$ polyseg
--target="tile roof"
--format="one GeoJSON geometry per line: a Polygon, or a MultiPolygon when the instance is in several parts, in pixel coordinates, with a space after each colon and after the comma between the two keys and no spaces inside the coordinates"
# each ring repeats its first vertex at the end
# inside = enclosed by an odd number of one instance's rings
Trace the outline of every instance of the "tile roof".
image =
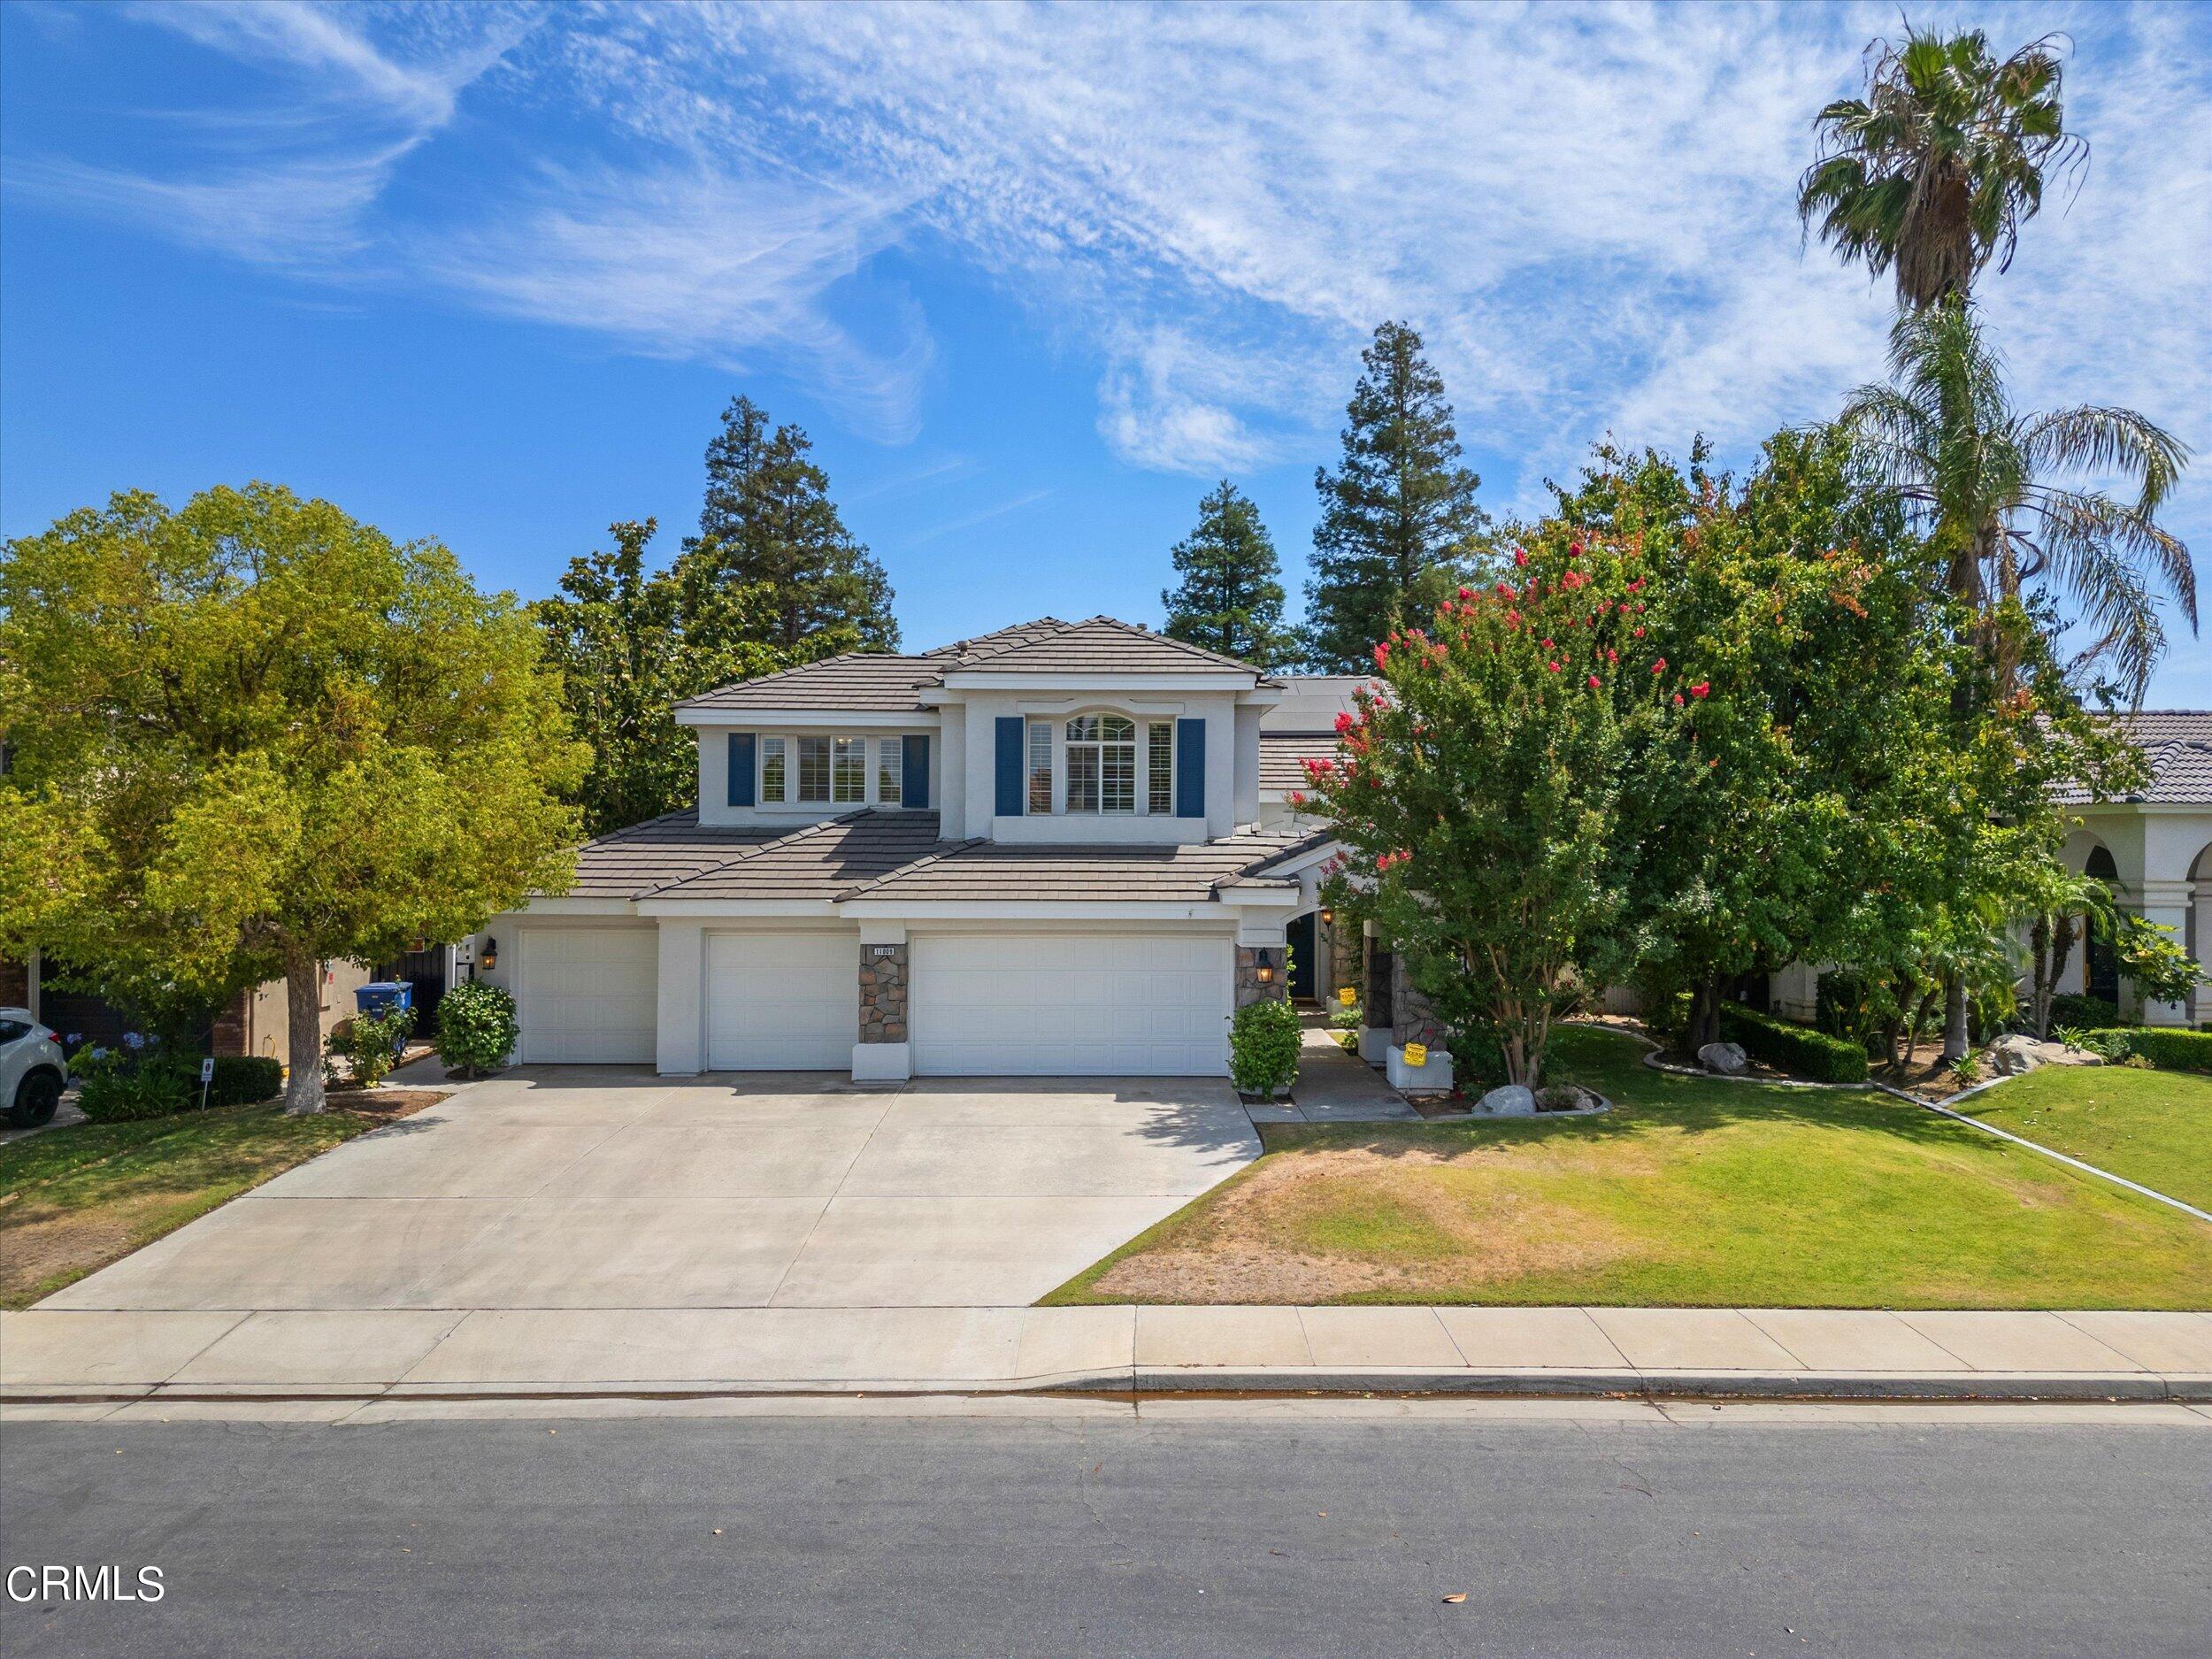
{"type": "Polygon", "coordinates": [[[1339,741],[1333,733],[1278,733],[1263,731],[1260,736],[1259,787],[1263,794],[1279,795],[1305,787],[1308,781],[1300,763],[1305,759],[1332,759],[1337,753],[1339,741]]]}
{"type": "MultiPolygon", "coordinates": [[[[2212,804],[2212,710],[2145,710],[2116,718],[2114,722],[2134,743],[2142,755],[2150,775],[2147,785],[2122,798],[2130,803],[2161,804],[2212,804]]],[[[2086,803],[2093,798],[2085,790],[2069,789],[2060,798],[2070,803],[2086,803]]]]}
{"type": "Polygon", "coordinates": [[[691,876],[741,855],[749,849],[772,839],[780,832],[767,826],[701,826],[695,810],[686,809],[596,837],[578,849],[576,881],[563,896],[631,898],[653,887],[691,876]]]}
{"type": "Polygon", "coordinates": [[[849,888],[908,865],[941,848],[937,812],[877,809],[849,814],[767,840],[707,870],[650,890],[651,898],[774,901],[835,899],[849,888]]]}
{"type": "Polygon", "coordinates": [[[826,711],[903,712],[919,710],[919,690],[938,682],[941,667],[933,658],[851,652],[718,688],[676,705],[680,708],[737,710],[818,710],[826,711]]]}
{"type": "Polygon", "coordinates": [[[676,706],[712,710],[800,710],[828,711],[902,712],[920,710],[922,691],[941,685],[945,672],[1217,672],[1256,675],[1251,665],[1102,616],[1072,624],[1048,617],[935,649],[919,656],[849,653],[709,691],[676,706]]]}
{"type": "Polygon", "coordinates": [[[1096,616],[1079,623],[1062,625],[1026,640],[991,646],[979,653],[972,649],[955,657],[959,672],[1082,672],[1097,671],[1138,672],[1229,672],[1262,678],[1252,664],[1107,617],[1096,616]]]}
{"type": "MultiPolygon", "coordinates": [[[[841,894],[845,899],[933,902],[1035,900],[1096,902],[1205,902],[1220,886],[1314,839],[1278,833],[1248,832],[1210,842],[1162,846],[1028,844],[982,841],[951,843],[903,868],[841,894]]],[[[1288,885],[1289,878],[1260,875],[1256,879],[1288,885]]]]}

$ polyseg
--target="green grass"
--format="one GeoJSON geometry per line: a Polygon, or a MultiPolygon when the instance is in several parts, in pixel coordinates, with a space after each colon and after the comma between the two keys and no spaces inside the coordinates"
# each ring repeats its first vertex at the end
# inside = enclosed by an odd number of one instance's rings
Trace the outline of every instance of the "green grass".
{"type": "Polygon", "coordinates": [[[2046,1067],[1956,1103],[1954,1110],[2087,1162],[2202,1209],[2212,1210],[2212,1076],[2120,1067],[2046,1067]]]}
{"type": "Polygon", "coordinates": [[[277,1104],[196,1111],[145,1122],[72,1125],[0,1146],[0,1308],[23,1308],[165,1234],[291,1167],[391,1119],[387,1114],[334,1110],[315,1116],[289,1117],[277,1104]]]}
{"type": "Polygon", "coordinates": [[[1607,1093],[1617,1110],[1597,1118],[1484,1123],[1267,1127],[1263,1158],[1054,1292],[1047,1302],[1200,1302],[1549,1303],[1937,1308],[2212,1308],[2212,1227],[1903,1102],[1874,1092],[1798,1089],[1665,1076],[1640,1066],[1637,1044],[1615,1033],[1571,1029],[1555,1037],[1553,1071],[1607,1093]]]}

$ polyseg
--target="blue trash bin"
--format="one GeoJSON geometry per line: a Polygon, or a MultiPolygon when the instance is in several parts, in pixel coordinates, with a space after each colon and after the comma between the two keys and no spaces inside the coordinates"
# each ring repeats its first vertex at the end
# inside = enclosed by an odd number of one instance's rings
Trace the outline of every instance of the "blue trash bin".
{"type": "MultiPolygon", "coordinates": [[[[357,987],[357,1014],[380,1015],[395,1007],[411,1010],[413,986],[406,981],[373,982],[357,987]]],[[[394,1044],[395,1056],[404,1051],[404,1038],[394,1044]]]]}

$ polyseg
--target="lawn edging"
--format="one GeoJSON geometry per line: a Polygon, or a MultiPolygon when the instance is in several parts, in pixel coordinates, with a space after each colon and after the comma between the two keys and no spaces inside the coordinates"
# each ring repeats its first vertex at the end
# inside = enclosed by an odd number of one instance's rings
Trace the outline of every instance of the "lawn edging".
{"type": "MultiPolygon", "coordinates": [[[[1898,1087],[1873,1079],[1855,1085],[1808,1079],[1732,1076],[1663,1060],[1663,1048],[1641,1032],[1620,1025],[1590,1020],[1570,1020],[1558,1023],[1587,1029],[1617,1032],[1647,1046],[1641,1062],[1647,1068],[1664,1073],[1712,1081],[1809,1089],[1879,1091],[2180,1211],[2198,1220],[2212,1225],[2212,1212],[2101,1167],[1985,1122],[1898,1087]]],[[[1962,1091],[1952,1099],[1963,1100],[2016,1079],[2014,1076],[1999,1076],[1962,1091]]]]}

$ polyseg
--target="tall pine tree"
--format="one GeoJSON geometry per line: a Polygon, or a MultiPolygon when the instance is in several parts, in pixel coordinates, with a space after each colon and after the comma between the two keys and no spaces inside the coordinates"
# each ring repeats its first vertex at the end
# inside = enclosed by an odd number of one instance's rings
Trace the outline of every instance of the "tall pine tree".
{"type": "Polygon", "coordinates": [[[1182,579],[1180,587],[1163,592],[1167,636],[1251,663],[1261,670],[1272,670],[1293,662],[1299,649],[1294,634],[1281,623],[1285,595],[1276,549],[1254,503],[1225,480],[1202,499],[1198,526],[1171,550],[1172,565],[1182,579]]]}
{"type": "Polygon", "coordinates": [[[1349,403],[1340,467],[1316,472],[1322,511],[1315,531],[1314,580],[1307,585],[1309,608],[1304,636],[1307,659],[1317,672],[1357,672],[1369,667],[1372,649],[1399,623],[1421,621],[1471,571],[1481,554],[1487,516],[1473,499],[1480,479],[1459,463],[1461,450],[1441,379],[1424,357],[1419,334],[1403,322],[1382,324],[1363,355],[1363,370],[1349,403]]]}
{"type": "Polygon", "coordinates": [[[740,589],[765,585],[772,595],[766,611],[769,642],[819,656],[849,649],[895,650],[900,633],[891,612],[892,589],[881,566],[848,531],[829,493],[826,473],[810,459],[811,442],[795,424],[772,427],[766,411],[741,395],[725,410],[722,429],[707,448],[708,480],[698,538],[686,545],[718,568],[725,580],[740,589]]]}

